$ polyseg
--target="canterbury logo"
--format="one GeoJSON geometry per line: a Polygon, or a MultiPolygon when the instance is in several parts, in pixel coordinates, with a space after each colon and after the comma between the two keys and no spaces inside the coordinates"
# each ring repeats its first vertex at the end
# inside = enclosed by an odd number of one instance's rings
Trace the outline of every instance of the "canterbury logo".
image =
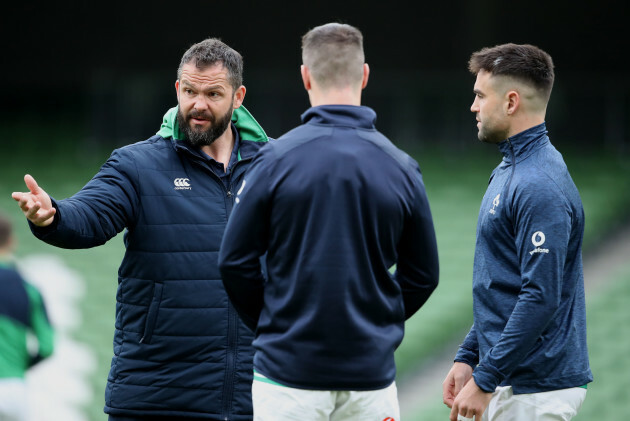
{"type": "Polygon", "coordinates": [[[190,184],[188,178],[178,178],[174,179],[175,190],[191,190],[190,184]]]}

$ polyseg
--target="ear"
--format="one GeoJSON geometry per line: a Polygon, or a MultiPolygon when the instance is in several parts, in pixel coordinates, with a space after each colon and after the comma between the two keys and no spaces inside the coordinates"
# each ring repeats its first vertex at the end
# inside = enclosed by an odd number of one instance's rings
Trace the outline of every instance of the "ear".
{"type": "Polygon", "coordinates": [[[311,79],[309,69],[305,65],[301,65],[301,74],[303,82],[304,87],[308,92],[311,88],[311,79]]]}
{"type": "Polygon", "coordinates": [[[246,90],[245,86],[242,85],[235,91],[234,95],[233,104],[233,109],[238,109],[242,104],[244,100],[245,96],[246,90]]]}
{"type": "Polygon", "coordinates": [[[364,63],[363,66],[363,77],[361,87],[361,89],[364,89],[367,85],[370,71],[369,66],[367,63],[364,63]]]}
{"type": "Polygon", "coordinates": [[[180,91],[179,93],[179,80],[176,80],[175,85],[176,93],[178,101],[179,104],[180,91]]]}
{"type": "Polygon", "coordinates": [[[515,90],[511,90],[506,93],[505,111],[507,115],[514,115],[520,106],[520,94],[515,90]]]}

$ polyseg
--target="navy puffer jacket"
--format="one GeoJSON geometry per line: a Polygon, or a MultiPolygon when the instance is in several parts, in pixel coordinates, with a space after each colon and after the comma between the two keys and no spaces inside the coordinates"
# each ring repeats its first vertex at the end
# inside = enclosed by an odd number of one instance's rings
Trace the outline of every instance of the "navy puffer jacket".
{"type": "Polygon", "coordinates": [[[233,166],[228,188],[214,173],[201,153],[187,143],[176,139],[177,135],[166,138],[157,134],[147,140],[115,150],[93,179],[73,197],[53,203],[58,210],[54,224],[44,228],[31,227],[36,236],[49,244],[65,248],[87,248],[103,244],[124,229],[125,255],[119,270],[113,357],[106,390],[105,412],[113,415],[195,417],[222,420],[248,420],[252,418],[251,390],[252,374],[252,332],[244,326],[230,303],[223,287],[217,264],[218,253],[224,230],[234,202],[234,189],[238,186],[254,155],[269,140],[248,112],[243,109],[249,119],[235,126],[249,124],[240,134],[239,161],[233,166]]]}

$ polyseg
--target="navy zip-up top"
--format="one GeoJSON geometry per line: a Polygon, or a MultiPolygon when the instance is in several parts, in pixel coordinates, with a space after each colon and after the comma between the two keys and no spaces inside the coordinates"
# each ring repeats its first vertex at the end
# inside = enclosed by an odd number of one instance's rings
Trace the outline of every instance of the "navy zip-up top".
{"type": "Polygon", "coordinates": [[[493,172],[481,205],[478,222],[473,277],[474,324],[460,348],[455,360],[473,365],[475,382],[483,391],[492,392],[498,386],[511,385],[515,394],[541,392],[585,385],[592,380],[587,351],[584,286],[581,249],[584,229],[584,213],[579,193],[559,152],[552,146],[547,135],[546,125],[541,123],[498,144],[505,158],[493,172]]]}
{"type": "Polygon", "coordinates": [[[438,284],[438,255],[432,218],[420,170],[416,162],[374,128],[376,114],[368,106],[327,105],[310,108],[302,116],[303,124],[284,135],[257,155],[239,190],[232,218],[228,223],[220,253],[219,264],[227,292],[243,320],[256,331],[254,369],[283,385],[306,389],[341,390],[370,390],[388,387],[395,379],[394,352],[403,338],[404,321],[420,308],[438,284]],[[261,274],[259,259],[266,252],[267,279],[261,274]],[[395,274],[388,271],[395,264],[395,274]]]}
{"type": "Polygon", "coordinates": [[[233,188],[239,183],[257,151],[268,142],[246,140],[239,135],[233,122],[232,129],[237,135],[235,146],[240,161],[231,163],[227,175],[213,165],[213,161],[187,142],[157,135],[147,140],[117,149],[90,182],[71,198],[53,202],[58,211],[52,225],[42,228],[32,227],[34,234],[47,243],[64,248],[87,248],[103,244],[124,229],[125,254],[119,269],[114,340],[114,354],[106,388],[105,412],[117,416],[152,416],[189,417],[239,421],[252,420],[251,390],[253,349],[251,345],[253,334],[239,319],[224,290],[217,265],[218,253],[224,230],[234,202],[233,188]]]}

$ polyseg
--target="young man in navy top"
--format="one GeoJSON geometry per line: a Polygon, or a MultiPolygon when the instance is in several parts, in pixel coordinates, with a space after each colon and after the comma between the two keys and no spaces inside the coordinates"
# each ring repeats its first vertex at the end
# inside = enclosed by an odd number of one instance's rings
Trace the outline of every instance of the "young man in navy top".
{"type": "Polygon", "coordinates": [[[578,191],[559,152],[550,144],[545,123],[546,109],[554,81],[553,63],[550,55],[535,46],[506,44],[479,50],[470,58],[469,69],[477,77],[474,89],[475,99],[470,110],[475,113],[481,141],[498,145],[504,159],[492,173],[479,213],[473,275],[474,324],[458,351],[454,363],[443,384],[443,401],[452,408],[450,420],[472,419],[500,421],[569,420],[577,413],[585,397],[585,385],[592,381],[587,350],[584,287],[581,251],[584,227],[584,212],[578,191]]]}
{"type": "Polygon", "coordinates": [[[255,331],[254,381],[253,386],[254,419],[278,419],[289,420],[400,419],[396,393],[394,352],[403,338],[404,322],[424,304],[438,284],[438,255],[431,213],[418,164],[374,128],[376,113],[361,104],[361,92],[368,82],[369,68],[364,59],[361,31],[349,25],[332,23],[313,28],[302,39],[302,78],[312,106],[302,116],[303,123],[260,151],[238,190],[237,201],[222,242],[219,264],[226,290],[243,321],[255,331]],[[259,257],[266,253],[267,277],[262,274],[259,257]]]}

